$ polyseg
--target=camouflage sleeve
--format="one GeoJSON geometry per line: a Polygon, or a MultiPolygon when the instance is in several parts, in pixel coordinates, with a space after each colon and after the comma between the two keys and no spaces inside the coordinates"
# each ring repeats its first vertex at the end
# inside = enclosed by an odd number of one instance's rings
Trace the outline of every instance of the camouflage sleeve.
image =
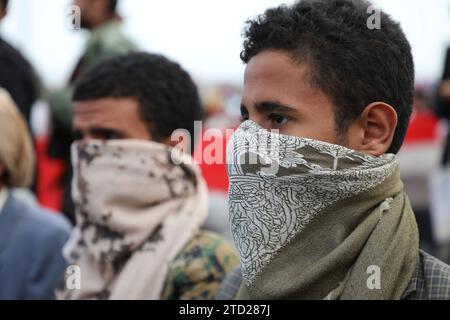
{"type": "Polygon", "coordinates": [[[209,232],[200,232],[197,236],[193,238],[173,262],[166,280],[161,299],[168,300],[214,300],[222,282],[226,274],[238,266],[239,262],[237,255],[233,246],[219,235],[209,232]]]}

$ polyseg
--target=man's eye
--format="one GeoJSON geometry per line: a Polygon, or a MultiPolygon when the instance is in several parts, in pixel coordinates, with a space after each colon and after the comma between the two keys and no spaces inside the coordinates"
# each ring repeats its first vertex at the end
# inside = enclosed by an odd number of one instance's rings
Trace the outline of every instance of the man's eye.
{"type": "Polygon", "coordinates": [[[269,119],[274,125],[279,126],[286,124],[289,120],[289,118],[285,116],[281,115],[274,114],[270,115],[269,114],[269,119]]]}

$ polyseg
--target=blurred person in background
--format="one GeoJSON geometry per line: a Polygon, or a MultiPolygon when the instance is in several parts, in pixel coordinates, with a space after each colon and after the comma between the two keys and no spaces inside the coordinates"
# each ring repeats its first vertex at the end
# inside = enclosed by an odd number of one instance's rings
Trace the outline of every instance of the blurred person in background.
{"type": "Polygon", "coordinates": [[[430,101],[427,88],[422,85],[416,85],[412,111],[406,136],[402,148],[398,154],[398,156],[401,166],[401,176],[405,191],[410,198],[412,207],[419,227],[421,247],[446,262],[449,262],[448,255],[442,255],[434,238],[433,222],[430,205],[433,200],[430,196],[431,192],[429,184],[430,175],[440,167],[441,162],[443,142],[445,142],[445,131],[442,122],[433,111],[430,105],[430,101]],[[416,165],[420,162],[420,166],[416,165]]]}
{"type": "Polygon", "coordinates": [[[180,142],[171,140],[172,133],[181,128],[194,137],[194,121],[202,121],[202,110],[196,86],[189,75],[177,64],[161,56],[144,53],[132,53],[107,60],[96,66],[80,79],[74,93],[74,126],[76,141],[72,146],[73,182],[73,196],[76,207],[76,228],[64,252],[71,263],[82,269],[81,290],[62,289],[58,295],[59,299],[214,299],[221,282],[227,272],[239,264],[234,248],[218,235],[202,231],[208,208],[208,190],[200,171],[189,154],[174,152],[173,147],[180,142]]]}
{"type": "MultiPolygon", "coordinates": [[[[449,123],[450,121],[450,48],[448,48],[446,54],[443,74],[441,83],[439,84],[438,91],[437,105],[436,114],[440,117],[444,119],[449,123]]],[[[444,166],[450,165],[450,130],[449,130],[444,150],[444,154],[442,162],[444,166]]]]}
{"type": "Polygon", "coordinates": [[[75,0],[73,4],[80,8],[81,12],[81,28],[90,31],[90,36],[83,54],[72,73],[67,87],[50,95],[48,99],[52,116],[51,126],[52,130],[48,148],[48,153],[51,158],[61,159],[65,166],[65,170],[59,178],[62,187],[64,191],[61,208],[71,221],[74,222],[74,209],[70,194],[71,169],[70,164],[70,146],[73,140],[72,133],[72,113],[71,98],[73,91],[73,85],[80,76],[84,74],[87,70],[106,58],[136,50],[136,46],[121,30],[121,18],[117,12],[118,0],[75,0]]]}
{"type": "MultiPolygon", "coordinates": [[[[450,266],[419,249],[419,233],[414,214],[400,178],[400,166],[396,155],[402,146],[412,109],[414,90],[414,65],[410,45],[399,24],[379,10],[380,28],[368,28],[370,2],[355,0],[304,0],[298,2],[269,9],[263,14],[248,22],[241,59],[246,63],[241,111],[244,122],[234,135],[228,147],[227,157],[229,180],[229,209],[233,238],[240,254],[242,283],[235,297],[243,299],[409,300],[450,299],[450,266]],[[245,162],[253,155],[264,159],[256,165],[245,162]]],[[[233,277],[227,290],[237,283],[233,277]]]]}
{"type": "Polygon", "coordinates": [[[34,158],[32,144],[25,121],[7,92],[0,88],[0,234],[0,300],[25,299],[54,299],[54,290],[62,279],[67,264],[62,254],[62,249],[69,237],[70,231],[70,225],[63,217],[47,212],[35,205],[29,203],[16,196],[14,188],[27,188],[31,182],[33,174],[34,158]]]}
{"type": "MultiPolygon", "coordinates": [[[[31,110],[34,103],[38,98],[40,93],[40,87],[38,78],[31,64],[25,59],[21,53],[0,37],[0,87],[4,88],[11,96],[26,120],[29,128],[30,128],[30,124],[31,110]]],[[[0,0],[0,23],[7,16],[8,0],[0,0]]]]}
{"type": "Polygon", "coordinates": [[[412,112],[404,144],[414,144],[434,142],[440,140],[440,137],[443,130],[440,124],[440,120],[433,111],[428,100],[426,89],[420,86],[416,86],[414,97],[412,112]]]}
{"type": "Polygon", "coordinates": [[[239,117],[234,118],[226,111],[226,106],[232,103],[233,107],[237,105],[232,101],[234,96],[239,102],[241,94],[238,89],[230,86],[222,85],[216,85],[203,91],[202,97],[205,117],[202,128],[203,130],[201,143],[197,144],[194,154],[194,158],[200,165],[201,170],[209,189],[209,197],[210,201],[208,218],[205,224],[205,228],[225,236],[231,240],[231,236],[228,219],[228,208],[227,204],[228,194],[228,178],[226,168],[226,147],[228,143],[226,132],[227,128],[233,130],[239,125],[239,117]],[[213,137],[209,136],[209,132],[214,132],[218,134],[213,137]],[[211,154],[212,161],[204,160],[211,154]]]}

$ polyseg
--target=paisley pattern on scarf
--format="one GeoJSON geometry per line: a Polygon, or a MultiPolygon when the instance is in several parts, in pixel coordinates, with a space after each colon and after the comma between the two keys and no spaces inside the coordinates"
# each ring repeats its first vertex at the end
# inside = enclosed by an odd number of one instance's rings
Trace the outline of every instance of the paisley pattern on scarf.
{"type": "Polygon", "coordinates": [[[231,227],[234,240],[240,254],[242,273],[246,285],[250,285],[281,248],[285,246],[322,211],[342,199],[348,198],[378,186],[399,167],[398,160],[391,154],[375,157],[348,149],[344,147],[314,140],[283,135],[265,130],[252,121],[245,121],[236,132],[229,143],[227,153],[227,163],[230,183],[229,190],[229,207],[231,227]],[[271,166],[277,170],[267,170],[271,166]]]}

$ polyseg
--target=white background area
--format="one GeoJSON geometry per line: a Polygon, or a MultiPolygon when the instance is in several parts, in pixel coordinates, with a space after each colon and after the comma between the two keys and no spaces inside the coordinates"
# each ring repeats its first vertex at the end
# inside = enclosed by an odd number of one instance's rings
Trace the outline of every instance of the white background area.
{"type": "MultiPolygon", "coordinates": [[[[143,49],[164,54],[177,61],[192,73],[195,78],[203,83],[228,82],[240,85],[244,68],[239,58],[242,42],[241,33],[245,20],[263,12],[268,7],[293,1],[265,0],[127,0],[121,0],[120,11],[125,20],[125,30],[143,49]]],[[[21,49],[33,64],[49,88],[59,87],[63,85],[82,51],[86,36],[85,32],[69,30],[68,24],[69,0],[10,0],[10,12],[0,27],[3,37],[21,49]]],[[[418,82],[432,82],[438,80],[441,75],[446,47],[450,44],[450,0],[375,0],[374,3],[392,15],[401,23],[413,47],[418,82]]]]}

